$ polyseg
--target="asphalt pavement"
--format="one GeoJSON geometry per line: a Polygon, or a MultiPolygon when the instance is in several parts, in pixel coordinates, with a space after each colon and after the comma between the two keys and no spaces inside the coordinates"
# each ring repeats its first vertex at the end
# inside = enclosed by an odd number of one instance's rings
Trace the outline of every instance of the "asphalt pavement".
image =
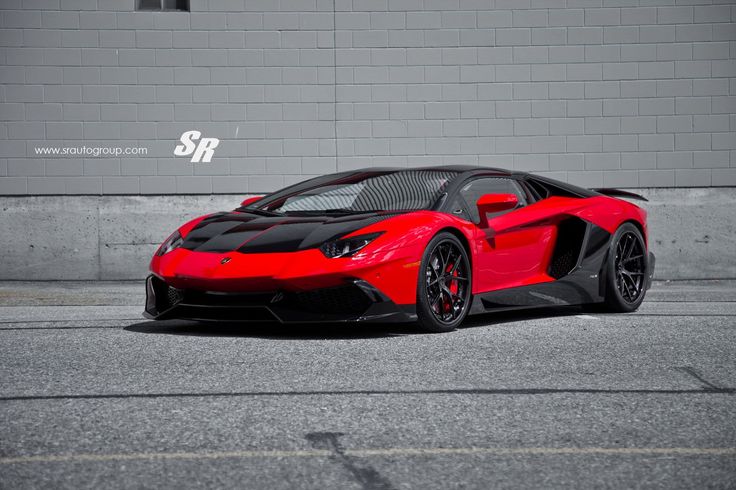
{"type": "Polygon", "coordinates": [[[311,488],[316,489],[495,488],[736,488],[736,281],[656,282],[638,313],[617,316],[579,308],[485,315],[471,318],[463,328],[448,334],[421,334],[407,326],[216,326],[177,321],[153,322],[142,319],[143,283],[0,282],[0,488],[311,488]]]}

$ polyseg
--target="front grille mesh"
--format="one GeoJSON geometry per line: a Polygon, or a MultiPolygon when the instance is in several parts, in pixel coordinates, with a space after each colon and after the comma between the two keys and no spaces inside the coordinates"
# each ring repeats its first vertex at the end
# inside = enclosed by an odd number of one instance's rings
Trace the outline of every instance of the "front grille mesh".
{"type": "Polygon", "coordinates": [[[174,305],[180,302],[183,298],[183,292],[180,290],[169,286],[167,289],[167,299],[169,305],[174,305]]]}
{"type": "Polygon", "coordinates": [[[296,294],[296,301],[299,307],[307,311],[319,313],[331,313],[338,314],[342,313],[351,314],[358,314],[362,313],[370,306],[371,302],[369,298],[356,285],[348,285],[303,292],[296,294]]]}
{"type": "Polygon", "coordinates": [[[566,275],[575,267],[577,260],[576,250],[568,249],[554,257],[550,264],[549,273],[550,276],[556,279],[560,278],[566,275]]]}

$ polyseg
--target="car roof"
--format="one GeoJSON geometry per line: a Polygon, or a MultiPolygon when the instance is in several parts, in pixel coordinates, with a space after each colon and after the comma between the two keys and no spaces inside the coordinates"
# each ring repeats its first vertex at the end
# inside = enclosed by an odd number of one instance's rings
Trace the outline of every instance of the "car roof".
{"type": "Polygon", "coordinates": [[[525,172],[511,171],[506,169],[491,167],[464,165],[444,165],[440,166],[410,167],[376,167],[357,169],[348,173],[380,173],[406,171],[445,171],[470,174],[479,173],[486,173],[491,172],[508,176],[515,175],[525,175],[525,172]]]}
{"type": "MultiPolygon", "coordinates": [[[[468,178],[474,175],[490,175],[512,177],[516,177],[525,180],[532,177],[528,172],[514,171],[499,168],[467,165],[445,165],[441,166],[408,167],[379,167],[360,169],[342,173],[342,175],[348,174],[353,175],[363,173],[386,173],[404,171],[440,171],[457,172],[457,176],[453,180],[456,184],[463,182],[468,178]]],[[[538,176],[533,176],[534,180],[543,184],[554,186],[569,194],[579,197],[587,197],[598,195],[598,192],[546,177],[538,176]]]]}

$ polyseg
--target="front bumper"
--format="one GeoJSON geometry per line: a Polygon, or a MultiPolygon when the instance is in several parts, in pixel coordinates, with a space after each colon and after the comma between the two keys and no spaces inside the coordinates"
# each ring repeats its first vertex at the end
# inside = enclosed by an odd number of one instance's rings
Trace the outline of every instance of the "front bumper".
{"type": "Polygon", "coordinates": [[[222,292],[175,288],[153,273],[146,279],[146,303],[143,315],[150,319],[182,319],[206,321],[241,322],[267,322],[292,323],[374,321],[379,322],[408,322],[416,320],[415,305],[398,305],[376,288],[366,281],[358,279],[347,281],[343,285],[306,291],[222,292]]]}

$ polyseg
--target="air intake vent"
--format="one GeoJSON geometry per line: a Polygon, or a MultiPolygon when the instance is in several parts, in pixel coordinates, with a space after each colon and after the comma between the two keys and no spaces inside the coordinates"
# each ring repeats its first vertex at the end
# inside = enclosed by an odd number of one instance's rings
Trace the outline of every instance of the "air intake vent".
{"type": "Polygon", "coordinates": [[[582,245],[585,235],[587,227],[587,223],[577,218],[572,218],[561,221],[558,227],[558,233],[554,251],[548,270],[548,274],[553,278],[558,279],[567,275],[574,269],[578,262],[582,245]]]}
{"type": "Polygon", "coordinates": [[[340,314],[361,314],[370,306],[371,301],[361,289],[351,283],[350,285],[322,289],[311,291],[301,292],[295,295],[297,303],[304,310],[317,313],[340,314]]]}

